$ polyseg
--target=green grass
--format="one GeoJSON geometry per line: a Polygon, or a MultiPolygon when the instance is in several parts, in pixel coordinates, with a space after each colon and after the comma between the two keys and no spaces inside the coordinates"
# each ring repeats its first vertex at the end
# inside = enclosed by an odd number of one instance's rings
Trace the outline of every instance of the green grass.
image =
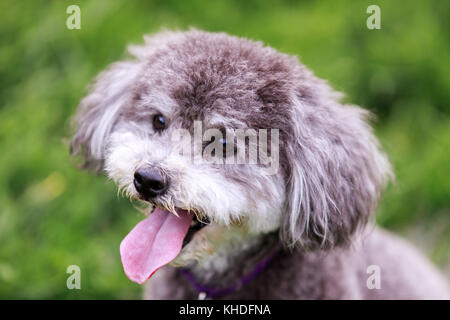
{"type": "Polygon", "coordinates": [[[154,32],[163,27],[184,29],[191,26],[211,31],[223,31],[260,40],[284,52],[295,54],[320,77],[328,79],[333,86],[347,94],[346,101],[366,107],[377,114],[376,132],[392,160],[398,181],[387,189],[378,214],[378,222],[385,227],[413,235],[412,241],[429,243],[427,250],[432,259],[442,267],[450,262],[450,50],[449,19],[450,3],[446,1],[376,1],[381,7],[383,29],[371,31],[366,28],[366,7],[374,1],[283,1],[272,4],[260,1],[79,1],[21,1],[7,0],[0,3],[0,129],[0,298],[39,298],[44,299],[139,298],[141,289],[123,275],[119,254],[120,241],[141,217],[128,201],[117,197],[115,187],[104,178],[77,170],[75,162],[69,158],[67,144],[70,119],[91,78],[110,63],[124,57],[126,44],[142,42],[142,34],[154,32]],[[82,273],[82,290],[67,290],[66,285],[66,267],[72,264],[80,265],[82,273]],[[80,4],[82,23],[82,30],[68,30],[65,26],[67,5],[80,4]]]}

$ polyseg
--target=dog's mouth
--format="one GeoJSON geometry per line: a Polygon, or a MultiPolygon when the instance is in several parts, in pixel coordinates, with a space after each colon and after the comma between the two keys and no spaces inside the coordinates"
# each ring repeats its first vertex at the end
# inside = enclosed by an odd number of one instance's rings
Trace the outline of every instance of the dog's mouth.
{"type": "Polygon", "coordinates": [[[180,209],[176,209],[176,214],[160,208],[156,208],[147,218],[137,224],[123,240],[120,246],[120,250],[121,258],[125,273],[129,279],[140,284],[144,283],[148,279],[161,267],[171,262],[189,242],[193,239],[195,235],[209,223],[208,219],[198,220],[195,214],[190,211],[180,209]]]}
{"type": "Polygon", "coordinates": [[[183,241],[182,246],[183,247],[184,247],[193,239],[194,235],[209,224],[210,222],[208,218],[204,218],[200,220],[197,216],[194,216],[187,233],[183,241]]]}

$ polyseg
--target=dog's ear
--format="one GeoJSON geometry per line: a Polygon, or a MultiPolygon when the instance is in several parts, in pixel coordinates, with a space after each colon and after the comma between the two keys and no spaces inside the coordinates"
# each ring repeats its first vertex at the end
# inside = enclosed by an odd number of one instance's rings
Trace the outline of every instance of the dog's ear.
{"type": "Polygon", "coordinates": [[[381,193],[392,174],[389,162],[381,150],[368,122],[370,113],[358,107],[341,105],[336,98],[329,96],[322,100],[306,100],[296,96],[293,100],[291,131],[286,147],[286,156],[287,192],[286,211],[282,219],[281,237],[288,246],[296,245],[308,249],[321,248],[325,249],[347,244],[355,231],[366,224],[377,206],[381,193]]]}
{"type": "Polygon", "coordinates": [[[81,154],[84,160],[83,167],[94,169],[98,171],[102,169],[104,157],[104,150],[106,146],[107,140],[119,115],[122,108],[131,101],[132,95],[132,91],[131,87],[137,75],[138,69],[138,62],[119,62],[112,65],[107,69],[98,75],[94,82],[89,88],[89,93],[80,103],[72,124],[75,128],[75,132],[72,139],[70,148],[72,155],[81,154]]]}

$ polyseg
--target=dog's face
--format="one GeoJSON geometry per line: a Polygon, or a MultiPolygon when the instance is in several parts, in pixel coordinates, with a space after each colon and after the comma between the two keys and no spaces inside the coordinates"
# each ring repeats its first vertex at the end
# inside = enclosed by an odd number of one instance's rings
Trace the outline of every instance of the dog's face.
{"type": "MultiPolygon", "coordinates": [[[[83,151],[88,166],[104,170],[127,195],[172,212],[184,209],[196,214],[197,219],[208,222],[207,226],[198,230],[192,239],[203,239],[229,233],[244,234],[265,233],[280,229],[281,238],[288,245],[298,244],[306,248],[330,247],[347,242],[358,226],[364,225],[374,208],[389,174],[389,166],[366,122],[366,113],[357,107],[340,105],[339,96],[323,81],[317,78],[293,57],[282,54],[259,43],[222,34],[214,34],[195,31],[161,33],[147,39],[144,46],[130,48],[136,60],[114,64],[99,76],[89,95],[81,103],[76,120],[77,130],[72,143],[73,152],[83,151]],[[270,155],[270,161],[227,161],[243,154],[250,160],[251,144],[270,155]],[[236,137],[228,133],[239,129],[258,133],[258,139],[244,138],[244,151],[237,148],[236,137]],[[267,133],[267,140],[259,138],[260,132],[267,133]],[[214,158],[204,159],[206,154],[214,158]]],[[[192,240],[180,253],[199,251],[201,246],[192,240]]]]}

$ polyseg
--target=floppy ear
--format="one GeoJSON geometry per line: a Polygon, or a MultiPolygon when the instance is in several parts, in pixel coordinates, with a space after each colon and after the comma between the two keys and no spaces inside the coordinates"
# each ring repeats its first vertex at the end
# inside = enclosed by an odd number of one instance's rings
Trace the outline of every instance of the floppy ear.
{"type": "Polygon", "coordinates": [[[293,104],[292,131],[286,147],[287,167],[287,192],[286,211],[282,219],[281,238],[290,246],[298,245],[307,249],[321,248],[325,249],[347,244],[355,231],[366,224],[377,205],[382,191],[391,175],[390,164],[380,148],[367,121],[370,114],[359,107],[342,105],[330,97],[312,102],[296,97],[293,104]]]}
{"type": "Polygon", "coordinates": [[[74,155],[81,153],[84,159],[84,167],[92,168],[98,171],[102,169],[104,157],[104,150],[106,146],[107,139],[111,132],[123,106],[130,102],[132,97],[132,85],[137,75],[138,69],[138,62],[119,62],[109,66],[106,70],[99,74],[92,85],[90,86],[88,95],[83,99],[78,107],[73,123],[76,129],[71,142],[71,154],[74,155]]]}

